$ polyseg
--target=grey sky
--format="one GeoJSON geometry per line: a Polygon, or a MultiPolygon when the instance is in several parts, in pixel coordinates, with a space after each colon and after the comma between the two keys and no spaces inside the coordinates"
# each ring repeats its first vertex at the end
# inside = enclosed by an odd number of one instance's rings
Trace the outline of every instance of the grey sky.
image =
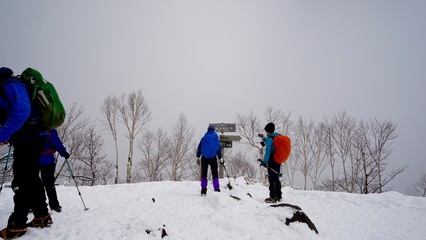
{"type": "Polygon", "coordinates": [[[179,113],[183,112],[201,136],[209,122],[233,122],[237,113],[248,113],[251,109],[261,117],[264,109],[268,105],[286,112],[291,112],[294,119],[300,115],[307,119],[319,120],[345,109],[353,117],[365,120],[371,119],[390,120],[398,125],[391,167],[398,167],[409,163],[407,170],[395,182],[395,189],[404,192],[406,187],[418,180],[420,173],[426,171],[424,152],[426,129],[426,113],[424,92],[426,88],[426,1],[420,0],[304,1],[173,1],[169,0],[159,1],[52,1],[1,1],[0,6],[1,37],[0,44],[0,65],[11,67],[17,74],[29,66],[39,69],[47,79],[54,83],[67,107],[76,102],[84,105],[86,114],[90,115],[92,120],[100,119],[99,107],[106,95],[126,93],[141,88],[152,110],[152,128],[170,128],[176,121],[179,113]]]}

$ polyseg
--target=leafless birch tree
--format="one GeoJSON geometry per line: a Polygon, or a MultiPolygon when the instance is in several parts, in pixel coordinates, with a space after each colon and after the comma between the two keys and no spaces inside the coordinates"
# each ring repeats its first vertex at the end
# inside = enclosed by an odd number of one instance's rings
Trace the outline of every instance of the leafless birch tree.
{"type": "Polygon", "coordinates": [[[106,156],[103,152],[103,141],[101,137],[96,130],[94,125],[90,125],[90,126],[86,128],[84,132],[83,145],[80,151],[76,152],[75,156],[76,158],[72,165],[73,165],[74,174],[76,179],[83,185],[87,185],[91,186],[99,184],[108,184],[113,177],[113,164],[106,160],[106,156]]]}
{"type": "Polygon", "coordinates": [[[324,124],[320,123],[321,124],[314,125],[312,140],[310,143],[311,152],[312,154],[312,160],[311,167],[308,173],[313,185],[313,190],[315,190],[318,182],[322,176],[323,172],[327,169],[329,163],[326,158],[327,157],[326,150],[326,137],[327,137],[326,133],[327,129],[324,124]]]}
{"type": "Polygon", "coordinates": [[[132,177],[132,169],[134,149],[134,142],[137,135],[141,133],[144,127],[148,124],[151,119],[151,113],[147,102],[141,90],[137,91],[133,91],[127,95],[123,94],[119,101],[119,111],[120,117],[123,123],[127,130],[127,137],[129,140],[129,145],[127,163],[126,178],[126,182],[130,184],[132,177]]]}
{"type": "Polygon", "coordinates": [[[167,162],[167,166],[166,170],[170,180],[175,181],[179,181],[191,175],[187,172],[193,161],[190,161],[194,159],[192,150],[193,144],[193,140],[194,130],[190,126],[185,116],[182,112],[178,118],[177,122],[173,127],[170,139],[170,147],[168,148],[169,152],[168,151],[170,161],[167,162]]]}
{"type": "Polygon", "coordinates": [[[369,121],[370,125],[371,133],[369,134],[370,138],[365,137],[365,143],[366,141],[369,153],[375,164],[375,167],[377,171],[377,188],[370,191],[371,192],[383,192],[383,187],[391,180],[405,169],[405,167],[394,170],[387,176],[383,176],[384,174],[388,159],[393,149],[391,148],[393,141],[397,136],[395,132],[396,128],[396,125],[389,121],[380,121],[376,119],[369,121]]]}
{"type": "Polygon", "coordinates": [[[105,125],[109,131],[114,141],[115,151],[115,184],[118,184],[119,180],[119,155],[118,142],[117,119],[119,110],[118,107],[118,100],[116,96],[115,95],[111,95],[104,99],[104,100],[103,104],[101,108],[101,112],[103,116],[105,119],[105,125]]]}
{"type": "Polygon", "coordinates": [[[154,133],[149,131],[146,133],[144,138],[141,138],[137,145],[138,149],[142,152],[142,157],[140,165],[140,169],[138,169],[138,174],[143,173],[143,177],[139,177],[144,181],[160,181],[165,179],[162,173],[165,167],[168,160],[168,150],[170,146],[170,141],[165,130],[159,129],[154,133]]]}
{"type": "Polygon", "coordinates": [[[307,177],[312,165],[312,147],[311,149],[314,128],[314,124],[312,120],[308,122],[306,121],[300,116],[296,123],[295,130],[295,137],[292,142],[293,147],[292,152],[298,157],[296,161],[297,168],[302,174],[304,178],[304,190],[308,189],[307,188],[307,177]]]}

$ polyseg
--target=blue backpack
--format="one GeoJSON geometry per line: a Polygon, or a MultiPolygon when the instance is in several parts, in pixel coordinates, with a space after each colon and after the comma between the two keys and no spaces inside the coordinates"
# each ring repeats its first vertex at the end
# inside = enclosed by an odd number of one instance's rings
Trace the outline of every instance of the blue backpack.
{"type": "Polygon", "coordinates": [[[219,138],[218,137],[216,133],[211,133],[209,132],[205,134],[202,140],[201,151],[202,156],[203,156],[206,158],[212,158],[216,157],[217,151],[219,150],[220,146],[219,138]]]}

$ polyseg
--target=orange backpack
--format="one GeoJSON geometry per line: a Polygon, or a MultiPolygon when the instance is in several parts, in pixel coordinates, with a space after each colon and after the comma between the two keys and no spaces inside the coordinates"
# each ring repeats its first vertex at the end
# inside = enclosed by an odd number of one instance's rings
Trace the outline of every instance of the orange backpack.
{"type": "Polygon", "coordinates": [[[288,158],[291,151],[291,143],[290,138],[284,135],[277,135],[279,136],[272,137],[273,141],[274,148],[273,157],[274,161],[280,164],[284,163],[288,158]]]}

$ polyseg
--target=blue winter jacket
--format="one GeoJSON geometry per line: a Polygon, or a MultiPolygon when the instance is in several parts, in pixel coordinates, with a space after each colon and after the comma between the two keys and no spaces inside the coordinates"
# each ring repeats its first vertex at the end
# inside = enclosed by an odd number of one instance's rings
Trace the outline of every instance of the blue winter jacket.
{"type": "Polygon", "coordinates": [[[208,129],[208,130],[203,137],[200,142],[198,146],[197,155],[195,156],[200,157],[201,155],[206,158],[215,158],[217,155],[218,159],[222,158],[220,143],[218,136],[214,129],[208,129]]]}
{"type": "Polygon", "coordinates": [[[266,165],[268,163],[274,150],[273,141],[274,140],[270,137],[274,137],[280,135],[279,133],[275,132],[271,134],[266,135],[268,136],[263,140],[265,143],[265,151],[263,161],[266,165]]]}
{"type": "Polygon", "coordinates": [[[46,143],[40,157],[40,161],[39,164],[42,165],[49,165],[54,163],[55,162],[55,158],[54,154],[57,150],[62,157],[64,157],[64,153],[66,153],[66,148],[63,144],[59,137],[56,129],[50,130],[46,138],[46,143]]]}
{"type": "Polygon", "coordinates": [[[26,87],[22,82],[17,79],[13,77],[8,77],[1,81],[0,98],[0,112],[1,110],[4,117],[4,119],[1,119],[0,126],[0,142],[5,142],[9,140],[13,134],[19,130],[23,125],[26,121],[30,115],[31,111],[31,105],[28,96],[27,92],[26,87]]]}

